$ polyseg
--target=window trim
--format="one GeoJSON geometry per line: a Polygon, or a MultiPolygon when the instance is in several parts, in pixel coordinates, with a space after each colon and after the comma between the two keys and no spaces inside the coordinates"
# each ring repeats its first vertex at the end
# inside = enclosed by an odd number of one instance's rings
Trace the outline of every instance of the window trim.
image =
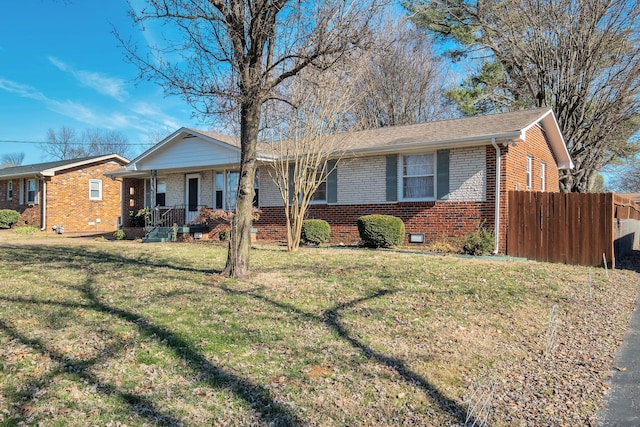
{"type": "Polygon", "coordinates": [[[540,165],[540,189],[541,193],[546,191],[546,166],[547,166],[545,162],[541,162],[540,165]]]}
{"type": "Polygon", "coordinates": [[[526,174],[526,188],[527,190],[531,190],[533,185],[533,156],[529,155],[527,155],[526,174]]]}
{"type": "Polygon", "coordinates": [[[431,151],[429,152],[423,152],[399,155],[398,158],[398,201],[407,201],[411,202],[416,201],[437,201],[437,151],[431,151]],[[404,196],[404,182],[405,178],[418,177],[429,177],[433,176],[433,185],[432,192],[433,196],[421,197],[414,197],[412,198],[404,196]],[[431,156],[433,164],[433,172],[430,174],[405,176],[404,171],[404,160],[406,157],[417,156],[422,156],[427,155],[431,156]]]}
{"type": "Polygon", "coordinates": [[[26,184],[26,203],[29,204],[38,204],[38,184],[36,179],[34,178],[30,178],[32,179],[27,179],[26,184]],[[32,181],[34,183],[33,198],[33,199],[29,198],[31,190],[29,190],[29,185],[32,181]]]}
{"type": "Polygon", "coordinates": [[[13,200],[13,181],[9,180],[7,183],[7,187],[6,200],[9,201],[13,200]]]}
{"type": "Polygon", "coordinates": [[[89,182],[89,200],[99,201],[102,200],[102,180],[100,179],[90,179],[89,182]],[[98,196],[94,197],[93,198],[92,192],[95,191],[92,187],[92,184],[94,184],[97,183],[98,185],[98,196]]]}

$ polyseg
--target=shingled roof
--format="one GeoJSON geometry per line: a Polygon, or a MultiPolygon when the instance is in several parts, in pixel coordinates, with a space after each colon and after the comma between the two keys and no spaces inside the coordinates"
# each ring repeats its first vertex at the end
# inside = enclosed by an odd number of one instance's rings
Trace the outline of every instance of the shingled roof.
{"type": "Polygon", "coordinates": [[[29,177],[38,175],[45,176],[54,176],[56,172],[75,167],[111,160],[116,161],[123,165],[129,162],[127,159],[116,154],[111,154],[107,155],[101,155],[82,158],[54,161],[35,164],[8,167],[0,169],[0,179],[7,178],[14,178],[29,177]]]}

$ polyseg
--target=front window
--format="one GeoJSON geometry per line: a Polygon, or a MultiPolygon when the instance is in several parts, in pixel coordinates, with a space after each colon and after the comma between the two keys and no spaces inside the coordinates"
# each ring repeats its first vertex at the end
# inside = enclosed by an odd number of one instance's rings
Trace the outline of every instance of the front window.
{"type": "Polygon", "coordinates": [[[166,206],[166,181],[162,180],[158,180],[156,186],[156,205],[162,206],[166,206]]]}
{"type": "Polygon", "coordinates": [[[226,172],[219,172],[215,174],[215,200],[214,200],[216,209],[222,209],[228,211],[235,211],[238,186],[239,182],[239,171],[228,171],[226,172]]]}
{"type": "Polygon", "coordinates": [[[528,190],[532,188],[533,176],[532,177],[533,169],[533,157],[531,156],[527,156],[527,160],[526,179],[526,187],[528,190]]]}
{"type": "Polygon", "coordinates": [[[36,203],[37,191],[37,183],[35,179],[28,179],[27,182],[27,203],[36,203]]]}
{"type": "Polygon", "coordinates": [[[327,186],[326,179],[317,184],[321,177],[321,173],[316,173],[316,183],[318,186],[314,193],[311,196],[310,203],[326,203],[327,199],[327,186]]]}
{"type": "Polygon", "coordinates": [[[8,181],[7,186],[7,200],[12,200],[13,196],[13,183],[12,181],[8,181]]]}
{"type": "Polygon", "coordinates": [[[89,199],[92,200],[102,200],[102,180],[95,179],[91,179],[89,182],[89,199]]]}
{"type": "Polygon", "coordinates": [[[410,155],[402,157],[402,198],[406,200],[422,200],[435,198],[435,158],[434,154],[422,154],[420,155],[410,155]]]}

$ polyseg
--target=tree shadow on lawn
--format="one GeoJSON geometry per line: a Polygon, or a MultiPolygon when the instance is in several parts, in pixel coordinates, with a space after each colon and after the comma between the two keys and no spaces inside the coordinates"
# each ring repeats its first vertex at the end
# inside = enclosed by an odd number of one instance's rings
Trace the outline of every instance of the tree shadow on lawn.
{"type": "Polygon", "coordinates": [[[48,245],[44,246],[34,245],[7,245],[2,248],[0,259],[4,258],[22,265],[31,265],[46,266],[54,269],[56,263],[63,263],[65,268],[86,270],[99,265],[103,267],[106,265],[114,269],[120,268],[126,265],[136,265],[148,267],[167,268],[180,272],[198,272],[208,274],[220,273],[222,270],[204,269],[183,266],[168,262],[164,263],[152,260],[148,257],[129,257],[91,248],[86,246],[66,246],[48,245]]]}
{"type": "MultiPolygon", "coordinates": [[[[84,284],[76,287],[86,299],[86,304],[60,301],[0,297],[3,300],[15,303],[60,306],[68,308],[91,310],[121,319],[138,329],[141,335],[153,339],[182,359],[195,374],[201,383],[211,388],[228,390],[237,397],[245,401],[263,423],[275,426],[299,426],[303,425],[299,418],[282,405],[274,401],[267,389],[247,379],[226,371],[210,362],[191,345],[176,334],[165,328],[155,325],[140,315],[104,303],[96,296],[90,278],[84,284]]],[[[12,338],[48,357],[59,366],[54,371],[25,385],[24,390],[34,390],[47,383],[47,379],[65,373],[76,375],[69,377],[80,383],[87,382],[102,394],[115,396],[129,406],[130,412],[161,425],[178,426],[184,423],[167,413],[161,412],[151,400],[120,390],[114,385],[106,384],[90,373],[90,368],[110,357],[114,357],[113,351],[88,360],[74,359],[47,346],[39,340],[28,337],[11,326],[4,320],[0,319],[0,328],[12,338]]],[[[12,402],[21,409],[33,396],[33,391],[16,395],[17,401],[12,402]]]]}
{"type": "Polygon", "coordinates": [[[271,305],[281,310],[301,318],[323,324],[367,358],[394,371],[409,384],[416,385],[426,393],[428,397],[443,410],[451,415],[462,424],[475,421],[466,419],[466,410],[455,401],[443,395],[436,387],[429,383],[427,379],[410,369],[403,360],[378,352],[354,337],[352,333],[341,322],[341,311],[355,307],[364,302],[386,296],[395,292],[387,289],[381,289],[369,295],[346,302],[338,304],[331,308],[323,311],[321,315],[310,313],[289,304],[273,300],[252,290],[236,290],[221,284],[220,288],[231,295],[244,295],[271,305]]]}

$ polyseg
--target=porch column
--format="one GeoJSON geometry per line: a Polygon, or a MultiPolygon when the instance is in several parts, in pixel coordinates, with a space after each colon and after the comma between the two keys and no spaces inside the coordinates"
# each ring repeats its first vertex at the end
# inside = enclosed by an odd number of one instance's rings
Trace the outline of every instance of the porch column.
{"type": "Polygon", "coordinates": [[[155,208],[157,203],[156,201],[157,185],[157,170],[151,170],[150,189],[150,206],[151,208],[155,208]]]}

